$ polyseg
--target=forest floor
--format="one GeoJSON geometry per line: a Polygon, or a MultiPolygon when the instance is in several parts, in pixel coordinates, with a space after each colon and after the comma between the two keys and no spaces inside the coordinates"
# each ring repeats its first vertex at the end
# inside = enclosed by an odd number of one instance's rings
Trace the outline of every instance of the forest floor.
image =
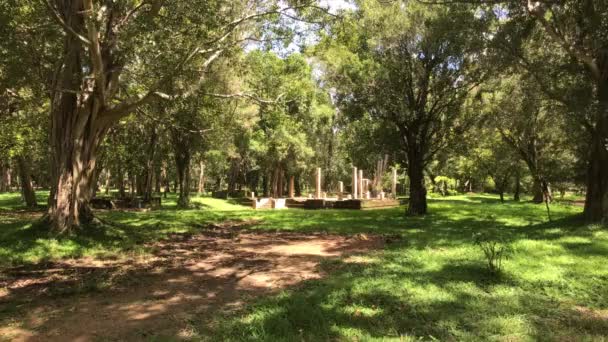
{"type": "Polygon", "coordinates": [[[34,220],[42,214],[20,209],[17,194],[0,196],[0,339],[83,341],[143,340],[148,341],[203,340],[251,341],[388,340],[608,340],[608,230],[603,226],[585,224],[580,217],[581,207],[564,203],[552,206],[552,222],[548,221],[544,206],[521,202],[500,203],[494,195],[455,196],[430,200],[430,214],[425,217],[403,217],[403,208],[364,211],[322,210],[254,211],[226,201],[195,197],[199,209],[177,210],[171,197],[162,210],[153,212],[101,211],[97,213],[108,225],[89,229],[76,237],[52,238],[34,220]],[[474,234],[483,233],[510,249],[499,276],[487,271],[482,251],[475,243],[474,234]]]}

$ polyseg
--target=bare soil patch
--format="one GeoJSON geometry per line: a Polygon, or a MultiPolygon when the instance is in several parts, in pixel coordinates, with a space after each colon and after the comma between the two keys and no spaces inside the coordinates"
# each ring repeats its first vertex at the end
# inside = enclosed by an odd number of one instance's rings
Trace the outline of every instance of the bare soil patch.
{"type": "Polygon", "coordinates": [[[159,337],[175,339],[187,339],[192,333],[192,327],[202,325],[217,312],[233,310],[252,298],[298,284],[305,280],[323,277],[319,264],[324,258],[339,258],[383,247],[384,241],[381,237],[361,235],[350,237],[322,234],[266,233],[245,232],[229,225],[215,226],[197,235],[176,235],[166,240],[152,244],[153,256],[115,260],[80,259],[5,270],[0,274],[0,312],[16,312],[13,317],[0,322],[0,338],[15,341],[84,341],[107,340],[136,341],[159,337]]]}

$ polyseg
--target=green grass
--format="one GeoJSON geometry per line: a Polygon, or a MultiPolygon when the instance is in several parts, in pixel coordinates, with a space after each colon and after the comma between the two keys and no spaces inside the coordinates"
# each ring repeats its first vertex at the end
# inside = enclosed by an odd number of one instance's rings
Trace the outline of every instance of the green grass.
{"type": "MultiPolygon", "coordinates": [[[[552,208],[553,221],[548,223],[544,206],[510,201],[502,205],[496,196],[473,195],[433,199],[429,201],[430,215],[406,219],[401,208],[360,211],[338,210],[317,210],[255,211],[220,200],[205,198],[194,198],[202,209],[176,210],[172,201],[167,201],[166,209],[153,212],[105,212],[99,216],[115,225],[94,229],[76,237],[53,239],[29,220],[0,213],[0,257],[5,265],[82,256],[117,256],[130,253],[146,253],[142,243],[162,238],[173,232],[194,232],[207,223],[228,220],[256,220],[251,229],[307,232],[320,231],[343,234],[368,233],[397,235],[401,238],[388,245],[385,250],[371,253],[360,260],[343,259],[324,262],[323,267],[331,273],[327,278],[307,282],[300,286],[257,301],[235,314],[217,315],[212,328],[199,325],[198,335],[213,340],[282,341],[355,340],[359,341],[416,340],[608,340],[608,232],[604,227],[584,224],[580,218],[581,207],[555,204],[552,208]],[[487,272],[482,252],[474,243],[473,235],[479,232],[490,232],[512,247],[512,252],[500,277],[487,272]]],[[[14,196],[1,195],[0,208],[16,208],[14,196]]]]}

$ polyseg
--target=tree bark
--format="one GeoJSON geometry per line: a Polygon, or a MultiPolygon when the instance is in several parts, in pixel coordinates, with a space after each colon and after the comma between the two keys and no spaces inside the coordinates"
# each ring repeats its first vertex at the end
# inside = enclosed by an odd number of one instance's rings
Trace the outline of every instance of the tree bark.
{"type": "Polygon", "coordinates": [[[0,161],[0,193],[6,192],[10,191],[9,181],[10,177],[9,175],[10,173],[10,167],[8,162],[6,162],[0,161]]]}
{"type": "Polygon", "coordinates": [[[28,208],[33,208],[37,207],[36,195],[32,185],[31,171],[30,162],[26,158],[26,157],[20,156],[16,157],[19,170],[19,176],[21,185],[22,193],[25,203],[28,208]]]}
{"type": "Polygon", "coordinates": [[[532,191],[533,193],[533,197],[532,201],[535,203],[543,203],[543,198],[542,181],[534,176],[533,187],[532,191]]]}
{"type": "MultiPolygon", "coordinates": [[[[93,217],[89,204],[93,191],[97,149],[107,129],[97,124],[94,119],[98,114],[99,107],[94,100],[83,108],[78,105],[78,100],[75,95],[64,93],[61,100],[53,107],[51,115],[51,173],[53,181],[49,201],[49,216],[54,232],[61,233],[70,231],[84,223],[90,222],[93,217]]],[[[65,89],[72,89],[68,85],[65,89]]]]}
{"type": "Polygon", "coordinates": [[[190,204],[190,169],[191,155],[189,147],[185,144],[179,143],[175,143],[175,156],[177,177],[177,181],[179,192],[177,203],[178,207],[183,208],[188,208],[190,204]]]}
{"type": "Polygon", "coordinates": [[[520,175],[519,171],[517,171],[515,177],[515,185],[513,201],[520,201],[521,184],[520,183],[520,175]]]}
{"type": "Polygon", "coordinates": [[[596,121],[596,125],[593,129],[587,172],[587,188],[584,215],[587,220],[594,222],[606,222],[608,219],[608,81],[601,81],[598,87],[598,107],[596,121]]]}
{"type": "Polygon", "coordinates": [[[300,176],[298,173],[295,177],[294,182],[295,192],[295,196],[297,197],[301,197],[302,195],[301,191],[300,176]]]}
{"type": "Polygon", "coordinates": [[[124,199],[126,196],[125,187],[124,176],[123,172],[121,168],[119,168],[119,172],[117,178],[116,178],[119,188],[119,198],[124,199]]]}
{"type": "MultiPolygon", "coordinates": [[[[47,217],[54,232],[59,233],[71,232],[84,223],[90,222],[93,217],[89,204],[94,188],[97,150],[112,121],[102,114],[105,104],[101,93],[112,96],[117,89],[112,81],[105,84],[85,73],[87,63],[84,59],[83,51],[90,51],[85,48],[80,38],[73,34],[67,33],[64,39],[64,48],[61,62],[54,81],[54,89],[77,90],[75,91],[54,91],[52,95],[50,117],[51,175],[52,183],[47,217]],[[97,87],[102,85],[103,89],[97,87]]],[[[82,0],[69,1],[56,3],[67,27],[76,32],[85,32],[84,25],[85,12],[82,0]]],[[[108,57],[106,63],[113,63],[112,58],[108,57]]],[[[121,69],[115,64],[116,70],[121,69]]],[[[114,80],[111,76],[108,80],[114,80]]]]}
{"type": "Polygon", "coordinates": [[[408,154],[408,173],[410,185],[409,200],[409,204],[407,210],[407,215],[425,215],[427,212],[427,198],[426,200],[427,191],[424,182],[424,165],[422,157],[416,146],[410,146],[410,150],[408,154]]]}
{"type": "Polygon", "coordinates": [[[145,173],[143,194],[144,200],[151,200],[153,193],[153,180],[155,171],[154,166],[154,161],[158,136],[156,126],[151,127],[150,139],[147,154],[146,168],[145,173]]]}
{"type": "Polygon", "coordinates": [[[161,184],[161,175],[160,168],[157,166],[156,165],[154,172],[155,193],[161,193],[162,189],[161,184]]]}

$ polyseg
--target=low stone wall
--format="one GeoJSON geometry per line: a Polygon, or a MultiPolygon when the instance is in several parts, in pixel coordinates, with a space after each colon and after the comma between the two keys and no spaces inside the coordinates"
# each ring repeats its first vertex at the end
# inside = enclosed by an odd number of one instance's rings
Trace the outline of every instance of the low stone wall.
{"type": "Polygon", "coordinates": [[[303,202],[303,207],[307,209],[345,209],[360,210],[378,208],[397,207],[400,205],[399,201],[392,199],[382,199],[384,200],[376,199],[363,200],[359,199],[339,200],[311,199],[309,199],[303,202]]]}

